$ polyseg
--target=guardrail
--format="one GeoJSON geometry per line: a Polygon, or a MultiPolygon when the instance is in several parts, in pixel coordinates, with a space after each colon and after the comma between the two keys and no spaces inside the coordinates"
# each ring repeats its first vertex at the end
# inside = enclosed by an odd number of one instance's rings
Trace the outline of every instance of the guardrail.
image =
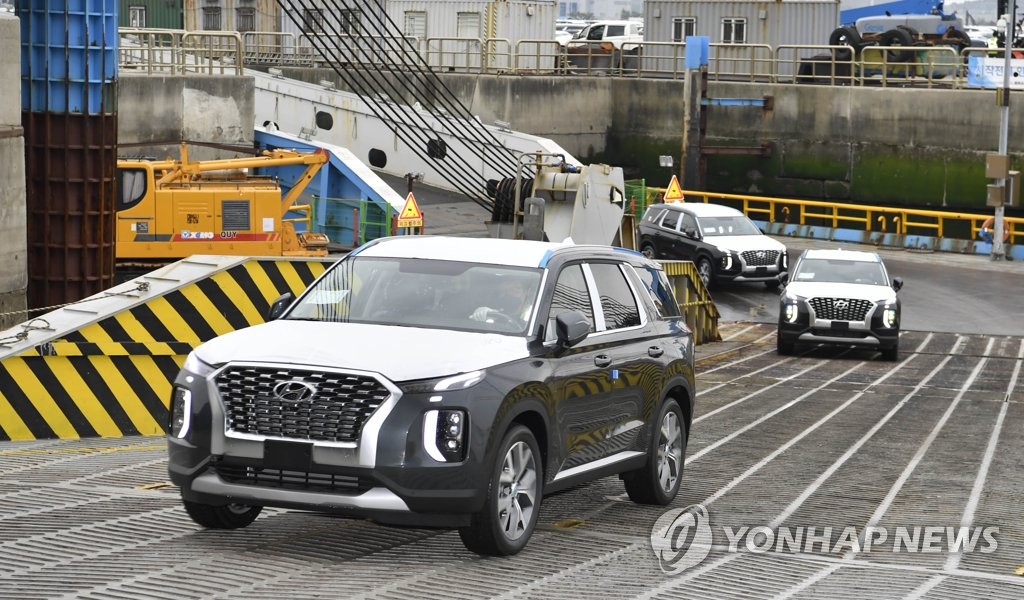
{"type": "Polygon", "coordinates": [[[233,74],[240,75],[244,73],[244,57],[242,37],[237,31],[215,31],[193,32],[183,30],[119,28],[119,69],[143,71],[149,74],[183,74],[187,73],[217,75],[233,74]]]}
{"type": "MultiPolygon", "coordinates": [[[[320,66],[335,64],[377,69],[383,64],[392,69],[402,69],[415,55],[439,71],[482,74],[549,75],[592,75],[680,80],[685,74],[685,42],[653,42],[625,43],[617,48],[610,43],[573,40],[564,46],[554,40],[489,38],[337,35],[301,36],[290,33],[163,30],[121,28],[119,54],[123,68],[147,72],[242,73],[242,66],[320,66]],[[330,55],[324,56],[318,48],[330,48],[330,55]]],[[[712,43],[709,48],[708,80],[865,86],[966,87],[966,62],[970,54],[988,54],[987,48],[967,48],[960,52],[951,46],[869,46],[855,53],[849,46],[736,44],[712,43]]]]}
{"type": "MultiPolygon", "coordinates": [[[[769,222],[830,227],[834,229],[854,227],[868,233],[890,233],[902,236],[916,235],[976,241],[984,223],[991,215],[909,208],[874,206],[821,201],[685,190],[683,194],[687,201],[724,204],[736,207],[752,218],[769,222]]],[[[1004,217],[1008,244],[1024,242],[1024,218],[1004,217]]],[[[646,187],[648,202],[658,202],[665,192],[664,188],[646,187]]]]}

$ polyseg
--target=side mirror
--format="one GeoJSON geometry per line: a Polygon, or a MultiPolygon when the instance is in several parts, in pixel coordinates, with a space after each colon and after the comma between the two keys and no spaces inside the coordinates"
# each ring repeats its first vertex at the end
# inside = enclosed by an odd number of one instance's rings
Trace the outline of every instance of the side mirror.
{"type": "Polygon", "coordinates": [[[696,229],[689,228],[683,230],[683,234],[687,237],[691,239],[699,239],[699,235],[696,229]]]}
{"type": "Polygon", "coordinates": [[[894,290],[898,292],[902,288],[904,283],[901,277],[894,277],[892,281],[892,286],[894,290]]]}
{"type": "Polygon", "coordinates": [[[270,306],[266,317],[266,321],[273,321],[280,317],[291,304],[295,298],[292,293],[288,292],[278,297],[270,306]]]}
{"type": "Polygon", "coordinates": [[[566,347],[572,347],[579,343],[586,338],[590,331],[590,323],[582,313],[578,311],[571,311],[559,314],[556,318],[556,335],[559,345],[566,347]]]}

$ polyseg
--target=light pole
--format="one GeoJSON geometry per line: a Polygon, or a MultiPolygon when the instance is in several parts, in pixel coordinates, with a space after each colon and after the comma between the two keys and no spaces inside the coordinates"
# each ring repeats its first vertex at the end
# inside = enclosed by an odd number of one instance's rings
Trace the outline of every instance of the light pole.
{"type": "MultiPolygon", "coordinates": [[[[1014,44],[1016,31],[1016,0],[1011,0],[1009,13],[1006,19],[1006,31],[1004,41],[1004,59],[1003,88],[999,94],[1000,118],[999,146],[998,153],[1003,156],[1008,156],[1008,142],[1010,91],[1012,49],[1014,44]]],[[[1002,178],[1001,182],[1002,190],[1002,202],[995,209],[993,228],[991,259],[997,261],[1002,260],[1005,256],[1003,237],[1004,217],[1004,207],[1011,191],[1008,178],[1002,178]]]]}

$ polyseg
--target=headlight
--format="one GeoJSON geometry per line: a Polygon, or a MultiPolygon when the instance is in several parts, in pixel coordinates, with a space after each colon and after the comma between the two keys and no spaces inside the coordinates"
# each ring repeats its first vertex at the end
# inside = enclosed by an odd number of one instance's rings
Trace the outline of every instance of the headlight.
{"type": "Polygon", "coordinates": [[[895,328],[898,324],[898,312],[896,304],[891,302],[888,302],[883,306],[882,319],[883,326],[887,328],[895,328]]]}
{"type": "Polygon", "coordinates": [[[192,408],[191,403],[192,396],[190,390],[180,387],[174,387],[169,414],[168,432],[170,436],[178,438],[185,438],[188,433],[190,424],[192,408]]]}
{"type": "Polygon", "coordinates": [[[404,393],[424,393],[459,390],[470,388],[482,381],[486,373],[483,369],[471,372],[463,373],[458,375],[440,378],[410,382],[399,384],[404,393]]]}
{"type": "Polygon", "coordinates": [[[785,270],[788,271],[788,252],[785,250],[781,250],[781,270],[785,270]]]}
{"type": "Polygon", "coordinates": [[[724,255],[721,260],[721,268],[727,271],[732,269],[734,261],[733,253],[727,251],[724,255]]]}
{"type": "Polygon", "coordinates": [[[800,297],[793,295],[787,294],[782,297],[783,317],[786,322],[791,323],[796,322],[799,316],[799,307],[800,297]]]}
{"type": "Polygon", "coordinates": [[[424,449],[430,457],[439,462],[461,462],[465,457],[466,437],[467,425],[465,412],[458,409],[429,410],[424,414],[423,429],[423,439],[424,449]]]}

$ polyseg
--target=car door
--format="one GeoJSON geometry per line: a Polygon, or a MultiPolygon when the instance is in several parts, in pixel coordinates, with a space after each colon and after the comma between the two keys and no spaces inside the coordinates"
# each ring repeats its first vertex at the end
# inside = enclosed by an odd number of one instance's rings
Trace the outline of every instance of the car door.
{"type": "Polygon", "coordinates": [[[679,211],[670,209],[665,211],[656,229],[656,248],[658,257],[671,260],[682,260],[682,253],[685,249],[680,243],[678,228],[680,214],[679,211]]]}
{"type": "Polygon", "coordinates": [[[642,431],[645,403],[643,389],[648,349],[643,339],[637,339],[637,333],[649,320],[619,265],[613,262],[593,262],[564,267],[556,285],[550,320],[565,310],[578,310],[581,303],[588,303],[587,315],[595,327],[586,339],[553,361],[553,389],[558,400],[555,409],[563,461],[555,475],[555,479],[583,472],[597,460],[627,458],[642,431]]]}
{"type": "Polygon", "coordinates": [[[679,225],[678,242],[678,255],[680,260],[684,260],[695,261],[698,253],[697,250],[701,244],[698,224],[694,216],[688,213],[682,211],[679,225]]]}

